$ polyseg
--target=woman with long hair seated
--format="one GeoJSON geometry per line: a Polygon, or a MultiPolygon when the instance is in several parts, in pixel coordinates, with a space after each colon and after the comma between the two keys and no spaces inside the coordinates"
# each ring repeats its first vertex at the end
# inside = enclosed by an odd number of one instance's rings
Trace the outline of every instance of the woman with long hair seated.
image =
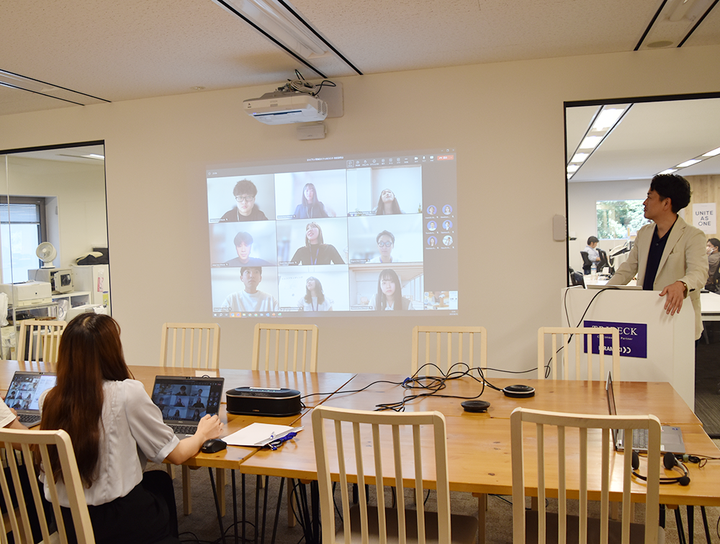
{"type": "Polygon", "coordinates": [[[385,189],[381,192],[375,212],[376,215],[383,215],[402,214],[399,204],[392,190],[388,189],[385,189]]]}
{"type": "Polygon", "coordinates": [[[336,248],[332,245],[324,243],[322,230],[317,223],[311,222],[306,225],[305,245],[297,249],[291,260],[293,264],[311,265],[336,264],[344,264],[343,260],[336,248]]]}
{"type": "Polygon", "coordinates": [[[306,281],[306,295],[298,301],[298,307],[302,308],[305,311],[331,311],[332,307],[333,301],[325,297],[321,283],[316,277],[309,277],[306,281]]]}
{"type": "Polygon", "coordinates": [[[374,309],[380,311],[386,311],[393,310],[397,311],[404,310],[413,310],[410,300],[402,296],[402,286],[399,278],[396,272],[390,268],[382,270],[378,279],[378,290],[375,299],[374,309]]]}
{"type": "MultiPolygon", "coordinates": [[[[142,473],[147,459],[160,464],[166,459],[174,464],[180,464],[196,454],[205,440],[221,436],[224,427],[217,415],[206,415],[199,422],[197,432],[192,436],[179,441],[169,426],[165,425],[159,408],[153,404],[142,383],[134,379],[124,359],[118,322],[106,315],[86,313],[78,316],[67,325],[60,340],[56,386],[49,390],[42,401],[42,429],[63,429],[70,435],[85,493],[96,541],[100,543],[163,543],[178,542],[177,515],[172,481],[167,473],[159,470],[142,473]]],[[[55,478],[61,504],[70,506],[61,476],[56,454],[50,457],[51,467],[44,466],[43,478],[55,478]]],[[[62,508],[66,525],[72,526],[69,508],[62,508]]],[[[49,488],[45,485],[45,495],[49,500],[49,488]]]]}
{"type": "Polygon", "coordinates": [[[327,218],[329,215],[326,210],[324,204],[318,200],[316,189],[313,183],[306,183],[303,189],[302,203],[297,205],[294,214],[294,219],[323,218],[327,218]]]}

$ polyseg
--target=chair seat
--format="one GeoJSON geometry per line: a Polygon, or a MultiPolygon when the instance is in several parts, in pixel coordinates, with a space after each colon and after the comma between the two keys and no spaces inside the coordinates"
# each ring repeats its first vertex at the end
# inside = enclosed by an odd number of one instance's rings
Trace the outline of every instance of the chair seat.
{"type": "MultiPolygon", "coordinates": [[[[453,543],[475,544],[478,528],[478,522],[475,517],[466,515],[451,515],[451,534],[453,543]]],[[[388,544],[398,543],[397,511],[391,508],[386,508],[387,538],[388,544]]],[[[435,512],[425,512],[426,543],[438,542],[437,516],[435,512]]],[[[379,542],[378,518],[377,507],[368,506],[368,526],[370,543],[379,542]]],[[[417,511],[406,509],[405,513],[407,532],[407,542],[417,542],[417,511]]],[[[361,542],[360,526],[360,513],[358,505],[350,509],[352,534],[352,542],[361,542]]]]}
{"type": "MultiPolygon", "coordinates": [[[[538,511],[526,511],[526,543],[538,543],[538,511]]],[[[546,542],[551,543],[558,541],[558,514],[548,512],[546,516],[547,532],[546,542]]],[[[588,529],[587,544],[600,544],[600,520],[596,518],[587,517],[588,529]]],[[[579,517],[568,515],[567,540],[568,544],[579,543],[579,517]]],[[[609,544],[621,544],[622,523],[619,521],[609,520],[609,544]]],[[[643,524],[630,523],[630,542],[642,543],[644,540],[645,528],[643,524]]]]}

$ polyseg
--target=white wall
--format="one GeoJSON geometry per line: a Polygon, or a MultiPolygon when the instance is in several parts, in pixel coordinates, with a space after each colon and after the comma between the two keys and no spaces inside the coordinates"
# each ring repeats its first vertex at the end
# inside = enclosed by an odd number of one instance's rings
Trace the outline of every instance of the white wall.
{"type": "MultiPolygon", "coordinates": [[[[455,147],[458,155],[461,318],[439,318],[424,314],[403,318],[314,319],[320,328],[320,370],[408,372],[411,330],[415,324],[483,324],[489,331],[489,366],[513,369],[533,368],[536,364],[536,333],[538,326],[559,324],[559,294],[566,281],[566,245],[552,240],[552,215],[565,213],[565,187],[563,101],[716,91],[720,89],[720,71],[707,69],[720,57],[720,46],[540,60],[350,77],[343,79],[345,116],[327,121],[328,134],[325,140],[297,141],[293,126],[263,126],[242,112],[241,100],[268,90],[265,86],[7,116],[1,119],[0,149],[92,140],[105,140],[113,313],[121,324],[129,364],[157,364],[161,323],[168,321],[206,321],[210,318],[209,259],[204,170],[206,164],[350,152],[455,147]]],[[[221,360],[224,367],[250,367],[252,320],[223,320],[221,360]]]]}

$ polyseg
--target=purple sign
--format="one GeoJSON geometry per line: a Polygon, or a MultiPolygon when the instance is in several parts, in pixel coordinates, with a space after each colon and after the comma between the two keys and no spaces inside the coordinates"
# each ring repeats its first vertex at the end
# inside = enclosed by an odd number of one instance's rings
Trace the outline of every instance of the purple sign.
{"type": "MultiPolygon", "coordinates": [[[[583,326],[586,327],[595,328],[599,327],[614,328],[618,330],[620,341],[620,356],[624,357],[647,358],[647,324],[639,323],[626,323],[602,321],[593,321],[585,320],[583,326]]],[[[612,348],[612,338],[609,336],[604,336],[604,350],[606,354],[611,354],[612,348]]],[[[592,354],[599,354],[599,336],[592,336],[592,354]]],[[[584,352],[587,353],[587,338],[585,341],[584,352]]]]}

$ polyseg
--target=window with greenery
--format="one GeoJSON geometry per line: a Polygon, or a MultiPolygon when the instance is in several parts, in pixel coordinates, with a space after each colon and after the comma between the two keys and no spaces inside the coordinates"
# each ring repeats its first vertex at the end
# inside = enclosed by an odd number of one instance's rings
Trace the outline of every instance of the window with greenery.
{"type": "Polygon", "coordinates": [[[27,281],[28,277],[27,270],[39,268],[42,264],[35,253],[37,246],[46,239],[45,220],[45,199],[28,197],[8,197],[0,197],[0,242],[2,249],[2,283],[27,281]]]}
{"type": "Polygon", "coordinates": [[[629,237],[630,233],[635,233],[639,228],[648,223],[644,215],[643,200],[617,200],[613,201],[597,201],[596,206],[597,228],[597,237],[600,239],[625,239],[629,237]]]}

